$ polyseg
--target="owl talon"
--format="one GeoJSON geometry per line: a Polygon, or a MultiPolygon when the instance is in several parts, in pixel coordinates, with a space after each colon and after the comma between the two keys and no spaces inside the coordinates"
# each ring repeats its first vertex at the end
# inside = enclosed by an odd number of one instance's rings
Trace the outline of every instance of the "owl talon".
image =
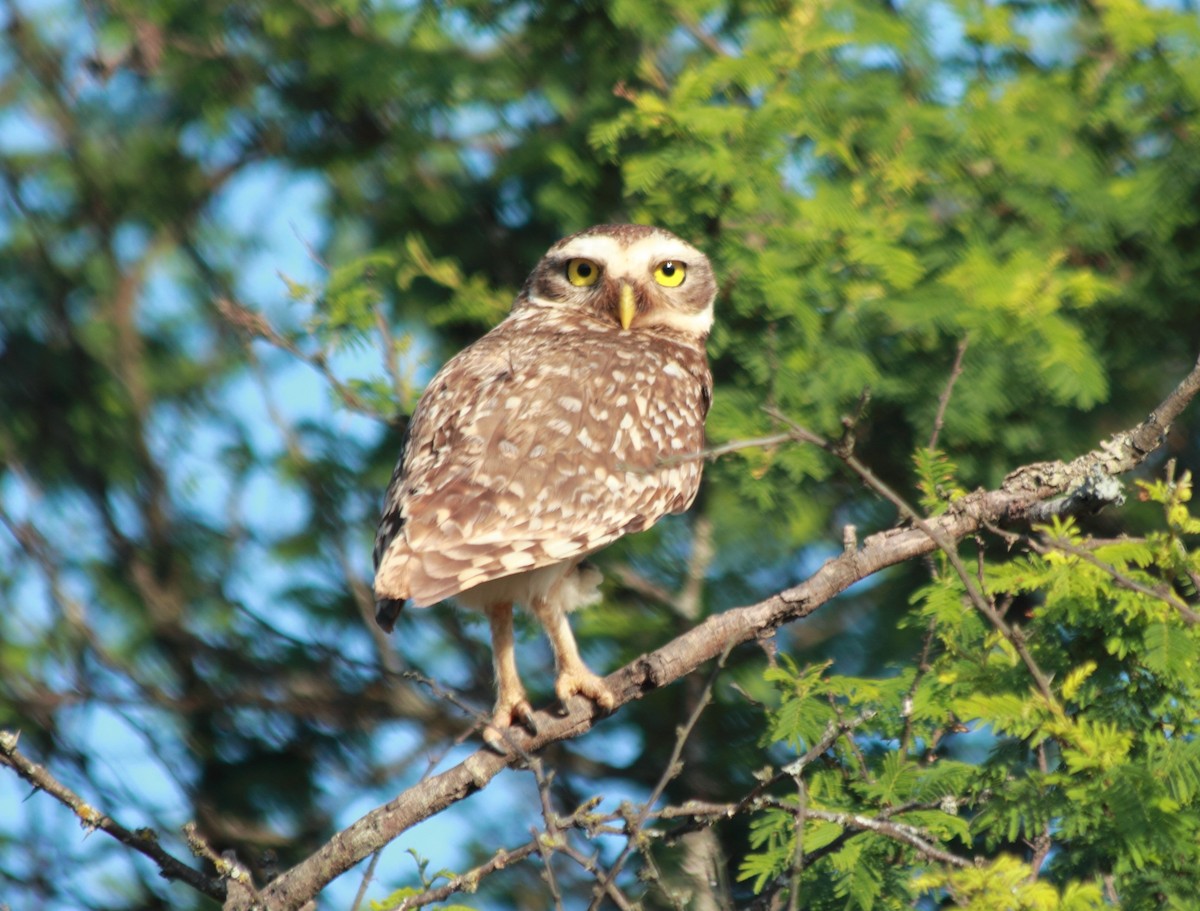
{"type": "Polygon", "coordinates": [[[484,728],[482,736],[488,745],[500,752],[506,752],[506,736],[509,729],[519,725],[531,734],[536,736],[537,728],[530,703],[523,696],[510,702],[498,702],[494,710],[491,722],[484,728]]]}
{"type": "Polygon", "coordinates": [[[611,711],[617,702],[615,696],[601,677],[584,668],[561,672],[556,682],[555,689],[560,702],[565,706],[570,697],[577,694],[585,696],[593,701],[604,710],[611,711]]]}

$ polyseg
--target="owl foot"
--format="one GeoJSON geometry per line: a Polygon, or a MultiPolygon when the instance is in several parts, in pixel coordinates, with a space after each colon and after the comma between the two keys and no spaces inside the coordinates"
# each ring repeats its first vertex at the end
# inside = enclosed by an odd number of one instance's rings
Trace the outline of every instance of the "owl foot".
{"type": "Polygon", "coordinates": [[[507,745],[506,741],[508,730],[518,724],[536,736],[537,730],[533,715],[533,709],[523,692],[512,698],[500,698],[494,709],[491,722],[484,728],[482,736],[486,744],[500,752],[506,752],[507,745]]]}
{"type": "Polygon", "coordinates": [[[556,694],[565,707],[569,698],[577,693],[592,700],[605,710],[610,711],[614,708],[616,700],[613,693],[601,678],[580,664],[580,667],[563,670],[559,675],[555,685],[556,694]]]}

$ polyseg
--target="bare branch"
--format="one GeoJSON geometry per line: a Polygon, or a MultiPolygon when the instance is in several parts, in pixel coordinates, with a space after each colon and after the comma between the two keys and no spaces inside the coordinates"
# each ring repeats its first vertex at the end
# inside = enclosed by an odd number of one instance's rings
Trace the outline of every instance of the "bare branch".
{"type": "Polygon", "coordinates": [[[480,881],[491,874],[523,860],[539,852],[539,836],[512,850],[501,849],[488,861],[462,874],[453,877],[445,884],[405,898],[395,907],[395,911],[407,911],[444,901],[454,894],[464,891],[474,891],[480,881]]]}
{"type": "Polygon", "coordinates": [[[903,519],[910,521],[936,544],[959,577],[972,604],[1008,641],[1026,666],[1038,689],[1049,706],[1054,706],[1056,702],[1049,678],[1037,664],[1027,646],[1021,629],[1006,622],[1002,614],[985,595],[979,582],[969,571],[958,554],[956,545],[961,536],[950,535],[926,518],[882,481],[841,443],[835,444],[792,422],[777,411],[772,411],[773,416],[790,426],[797,439],[814,444],[838,457],[870,488],[895,506],[903,519]]]}
{"type": "Polygon", "coordinates": [[[608,871],[602,877],[598,877],[598,885],[595,896],[589,906],[589,911],[596,909],[608,885],[614,882],[626,861],[637,845],[646,821],[650,816],[654,805],[659,799],[669,783],[681,771],[681,759],[684,746],[703,712],[709,704],[717,676],[723,669],[729,651],[728,647],[718,660],[688,720],[677,730],[675,742],[670,756],[657,784],[642,806],[636,817],[627,828],[627,843],[608,871]]]}
{"type": "Polygon", "coordinates": [[[0,764],[6,765],[37,789],[46,792],[72,811],[85,829],[103,831],[155,862],[164,878],[185,882],[203,894],[218,899],[224,899],[226,890],[224,883],[218,879],[211,878],[188,866],[162,848],[155,832],[149,829],[130,830],[91,805],[55,777],[46,767],[31,760],[18,749],[18,735],[8,731],[0,731],[0,764]]]}
{"type": "MultiPolygon", "coordinates": [[[[803,814],[809,817],[831,822],[846,828],[861,831],[871,831],[915,848],[922,855],[932,860],[961,868],[974,866],[972,861],[937,847],[926,834],[916,827],[878,817],[870,817],[859,814],[837,812],[806,807],[803,814]]],[[[772,799],[763,799],[761,806],[778,809],[798,815],[797,807],[772,799]]]]}
{"type": "Polygon", "coordinates": [[[963,361],[969,344],[969,336],[964,335],[958,345],[954,362],[945,387],[939,399],[932,432],[928,448],[932,450],[936,449],[941,430],[944,425],[945,414],[955,385],[962,372],[963,361]]]}

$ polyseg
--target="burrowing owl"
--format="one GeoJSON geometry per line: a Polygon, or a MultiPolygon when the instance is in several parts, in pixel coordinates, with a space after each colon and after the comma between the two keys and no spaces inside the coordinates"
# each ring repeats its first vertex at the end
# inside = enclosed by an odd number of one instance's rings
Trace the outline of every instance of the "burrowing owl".
{"type": "Polygon", "coordinates": [[[492,722],[494,730],[530,720],[532,711],[515,666],[511,609],[516,602],[531,610],[545,629],[556,656],[558,698],[581,694],[609,709],[614,695],[581,659],[565,613],[598,599],[599,574],[580,561],[623,535],[645,529],[665,515],[687,509],[696,495],[703,465],[698,458],[713,387],[704,347],[712,322],[716,283],[709,260],[698,249],[665,230],[639,225],[601,225],[563,239],[551,247],[528,278],[507,319],[445,364],[426,389],[413,415],[404,452],[391,480],[375,544],[375,593],[380,624],[389,631],[405,599],[422,608],[452,596],[463,606],[484,610],[490,620],[498,694],[492,722]]]}

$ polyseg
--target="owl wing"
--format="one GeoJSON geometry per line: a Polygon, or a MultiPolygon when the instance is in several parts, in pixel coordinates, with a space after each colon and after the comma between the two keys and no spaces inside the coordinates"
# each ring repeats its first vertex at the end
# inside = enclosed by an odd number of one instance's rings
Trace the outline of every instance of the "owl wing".
{"type": "Polygon", "coordinates": [[[425,606],[487,581],[586,555],[627,533],[642,530],[666,514],[687,509],[697,492],[703,463],[684,457],[703,448],[703,424],[712,392],[704,351],[638,334],[601,331],[543,332],[507,321],[449,362],[431,383],[414,416],[406,451],[388,492],[377,551],[376,595],[387,598],[408,598],[425,606]]]}

